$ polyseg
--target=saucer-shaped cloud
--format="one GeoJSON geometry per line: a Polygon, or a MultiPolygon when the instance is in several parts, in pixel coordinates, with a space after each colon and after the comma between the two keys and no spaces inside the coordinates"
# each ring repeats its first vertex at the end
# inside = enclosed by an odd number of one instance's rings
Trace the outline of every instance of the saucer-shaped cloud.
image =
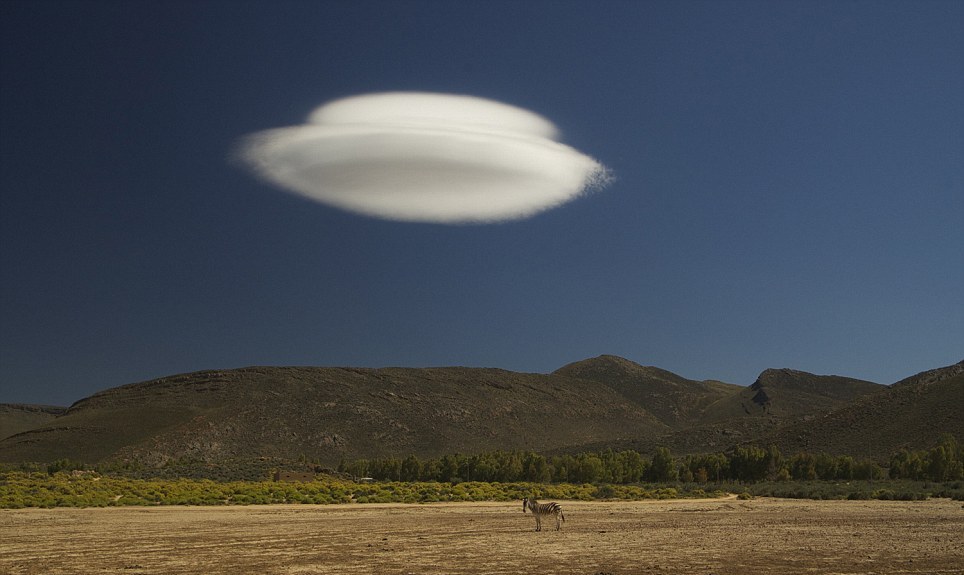
{"type": "Polygon", "coordinates": [[[265,131],[247,138],[241,156],[266,180],[316,201],[361,214],[395,220],[450,223],[503,221],[528,217],[571,200],[608,179],[606,168],[591,158],[555,140],[559,132],[551,122],[527,110],[476,97],[426,93],[385,93],[353,97],[331,102],[316,109],[304,125],[265,131]]]}

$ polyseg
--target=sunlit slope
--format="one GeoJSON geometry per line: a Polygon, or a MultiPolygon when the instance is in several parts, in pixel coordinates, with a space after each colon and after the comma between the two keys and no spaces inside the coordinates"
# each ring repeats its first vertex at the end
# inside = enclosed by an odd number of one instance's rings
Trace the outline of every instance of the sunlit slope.
{"type": "Polygon", "coordinates": [[[833,410],[862,396],[883,391],[886,386],[866,381],[834,375],[819,375],[791,369],[767,369],[761,373],[753,384],[709,406],[702,415],[703,423],[719,422],[747,416],[785,421],[803,416],[822,413],[833,410]]]}
{"type": "Polygon", "coordinates": [[[964,442],[964,363],[923,373],[888,387],[842,376],[826,376],[785,369],[766,369],[751,386],[690,380],[662,369],[643,366],[616,356],[600,356],[568,365],[548,375],[465,367],[364,369],[296,367],[259,367],[190,373],[109,389],[77,402],[62,415],[52,412],[24,420],[22,410],[0,410],[0,429],[11,429],[15,434],[0,440],[0,462],[50,461],[62,458],[82,461],[131,460],[154,466],[173,460],[220,461],[263,457],[317,460],[334,466],[342,459],[413,455],[431,457],[447,454],[520,449],[552,452],[629,447],[646,453],[661,445],[678,454],[720,451],[747,444],[776,445],[786,453],[808,450],[886,459],[896,448],[928,449],[946,432],[964,442]]]}
{"type": "Polygon", "coordinates": [[[604,355],[567,365],[553,373],[560,375],[577,377],[605,384],[625,397],[653,414],[669,427],[676,429],[689,427],[702,418],[708,406],[740,392],[744,387],[715,381],[695,381],[684,378],[674,373],[653,366],[643,366],[616,356],[604,355]]]}
{"type": "Polygon", "coordinates": [[[605,383],[642,407],[652,412],[671,428],[665,435],[638,435],[615,446],[647,452],[658,446],[664,446],[679,454],[719,451],[769,436],[782,427],[799,422],[803,424],[834,410],[842,408],[859,398],[885,391],[887,386],[856,379],[831,375],[819,375],[791,369],[767,369],[749,386],[734,385],[715,381],[693,381],[656,367],[642,366],[616,356],[602,356],[565,366],[556,372],[577,376],[605,383]]]}
{"type": "Polygon", "coordinates": [[[657,434],[666,429],[656,418],[604,385],[559,375],[524,374],[495,369],[447,368],[419,369],[366,369],[255,367],[187,374],[107,390],[74,404],[65,415],[41,427],[0,441],[0,461],[45,461],[65,457],[85,461],[132,458],[156,464],[171,458],[196,458],[207,461],[264,456],[317,459],[336,464],[341,458],[415,454],[425,456],[496,449],[546,449],[614,440],[628,433],[657,434]]]}
{"type": "Polygon", "coordinates": [[[881,392],[862,397],[843,407],[809,421],[801,421],[784,427],[759,439],[758,443],[773,443],[788,453],[804,450],[873,457],[881,461],[900,448],[914,450],[932,448],[945,433],[964,443],[964,361],[954,365],[917,374],[886,388],[881,392]]]}

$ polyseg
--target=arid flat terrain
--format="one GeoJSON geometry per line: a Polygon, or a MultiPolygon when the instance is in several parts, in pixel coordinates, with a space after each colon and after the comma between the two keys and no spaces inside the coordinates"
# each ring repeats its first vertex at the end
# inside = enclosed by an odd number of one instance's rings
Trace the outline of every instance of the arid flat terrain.
{"type": "Polygon", "coordinates": [[[42,509],[0,510],[0,574],[114,573],[119,574],[520,574],[741,574],[778,573],[863,574],[964,573],[964,511],[960,502],[937,500],[917,502],[779,500],[763,498],[746,501],[731,499],[649,502],[562,502],[567,520],[561,530],[534,531],[533,516],[522,513],[521,502],[409,505],[371,505],[42,509]]]}

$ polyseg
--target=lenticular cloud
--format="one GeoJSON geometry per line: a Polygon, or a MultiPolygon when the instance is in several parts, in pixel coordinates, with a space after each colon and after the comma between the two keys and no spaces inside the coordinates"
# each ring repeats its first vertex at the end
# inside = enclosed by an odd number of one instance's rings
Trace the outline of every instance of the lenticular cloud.
{"type": "Polygon", "coordinates": [[[597,161],[557,141],[558,131],[550,121],[527,110],[476,97],[425,93],[384,93],[345,98],[316,108],[304,125],[265,131],[248,137],[241,155],[265,180],[311,199],[349,211],[392,220],[453,223],[502,221],[525,218],[569,201],[608,180],[607,170],[597,161]]]}

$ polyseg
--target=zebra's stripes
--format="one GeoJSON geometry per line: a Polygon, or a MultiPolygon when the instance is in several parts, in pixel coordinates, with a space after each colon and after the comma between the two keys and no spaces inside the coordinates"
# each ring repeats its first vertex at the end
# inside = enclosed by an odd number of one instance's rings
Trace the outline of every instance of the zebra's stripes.
{"type": "Polygon", "coordinates": [[[532,512],[536,521],[536,531],[541,531],[542,527],[541,522],[543,517],[551,515],[555,516],[556,524],[556,530],[561,530],[561,522],[566,521],[560,505],[554,502],[546,503],[540,503],[534,499],[523,498],[523,510],[524,514],[528,510],[532,512]]]}

